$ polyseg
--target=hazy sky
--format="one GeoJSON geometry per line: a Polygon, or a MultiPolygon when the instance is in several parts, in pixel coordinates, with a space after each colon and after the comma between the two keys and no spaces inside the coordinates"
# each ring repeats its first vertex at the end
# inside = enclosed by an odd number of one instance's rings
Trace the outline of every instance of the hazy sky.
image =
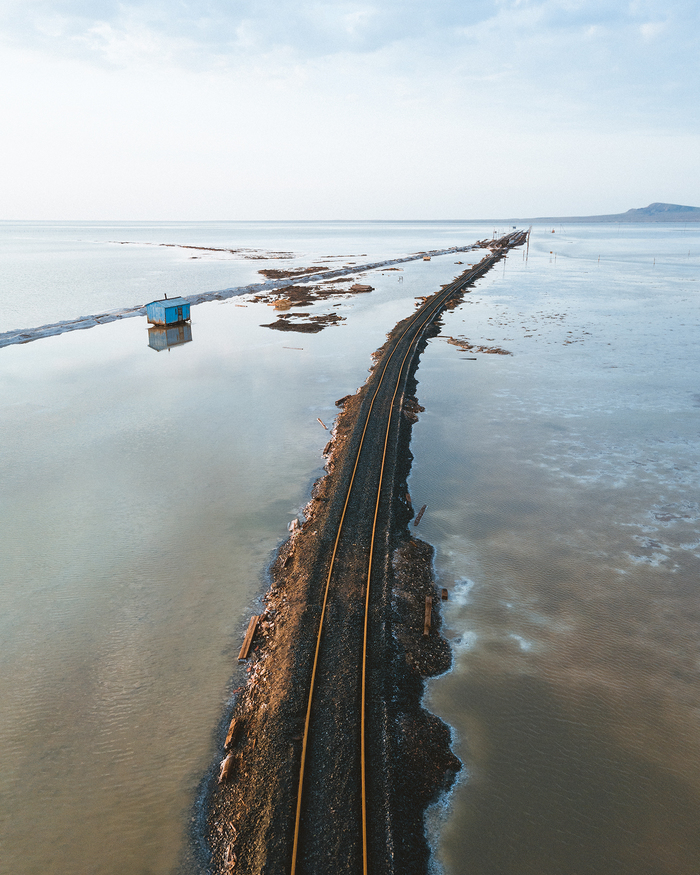
{"type": "Polygon", "coordinates": [[[695,0],[375,0],[340,2],[291,0],[0,0],[0,219],[109,219],[484,218],[617,212],[658,200],[700,206],[700,4],[695,0]]]}

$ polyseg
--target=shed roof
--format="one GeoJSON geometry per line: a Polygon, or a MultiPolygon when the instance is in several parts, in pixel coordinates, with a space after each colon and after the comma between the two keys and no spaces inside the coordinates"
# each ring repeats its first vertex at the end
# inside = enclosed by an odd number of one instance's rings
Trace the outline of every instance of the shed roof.
{"type": "Polygon", "coordinates": [[[176,298],[171,298],[153,301],[151,304],[162,304],[167,307],[174,306],[178,307],[183,306],[189,306],[191,302],[181,297],[174,297],[176,298]]]}

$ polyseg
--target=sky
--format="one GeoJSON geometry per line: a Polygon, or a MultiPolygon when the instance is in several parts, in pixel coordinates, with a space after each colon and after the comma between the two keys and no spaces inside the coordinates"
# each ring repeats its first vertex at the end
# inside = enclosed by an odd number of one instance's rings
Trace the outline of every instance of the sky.
{"type": "Polygon", "coordinates": [[[0,0],[0,220],[56,220],[478,219],[616,213],[658,201],[700,206],[700,4],[695,0],[351,0],[169,0],[0,0]]]}

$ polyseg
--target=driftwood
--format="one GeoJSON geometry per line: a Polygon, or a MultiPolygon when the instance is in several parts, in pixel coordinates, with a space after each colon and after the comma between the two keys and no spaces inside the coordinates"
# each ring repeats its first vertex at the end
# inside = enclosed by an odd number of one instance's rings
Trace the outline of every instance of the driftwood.
{"type": "Polygon", "coordinates": [[[232,769],[234,758],[233,753],[229,753],[221,762],[220,767],[220,772],[218,782],[219,785],[223,784],[228,778],[232,769]]]}
{"type": "Polygon", "coordinates": [[[251,644],[257,628],[257,624],[259,619],[259,615],[253,615],[249,623],[243,643],[238,656],[239,661],[247,659],[251,644]]]}
{"type": "Polygon", "coordinates": [[[423,635],[428,636],[430,632],[431,628],[432,612],[432,604],[433,600],[431,596],[426,596],[425,601],[425,611],[424,626],[423,635]]]}

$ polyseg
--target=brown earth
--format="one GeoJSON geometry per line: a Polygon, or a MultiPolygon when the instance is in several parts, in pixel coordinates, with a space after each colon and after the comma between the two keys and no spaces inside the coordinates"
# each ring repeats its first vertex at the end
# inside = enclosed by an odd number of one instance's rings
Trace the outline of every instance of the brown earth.
{"type": "Polygon", "coordinates": [[[281,279],[299,277],[308,274],[320,273],[328,269],[325,265],[312,265],[312,266],[293,268],[287,270],[281,269],[262,269],[257,272],[267,279],[281,279]]]}
{"type": "MultiPolygon", "coordinates": [[[[372,285],[353,284],[348,288],[338,288],[338,284],[352,282],[347,278],[331,279],[319,285],[293,285],[285,287],[283,292],[273,291],[256,295],[252,300],[256,302],[264,302],[282,309],[311,306],[316,302],[331,298],[346,297],[373,291],[372,285]]],[[[281,331],[290,331],[304,333],[318,333],[328,326],[337,324],[345,320],[335,313],[322,314],[311,316],[306,314],[292,313],[280,317],[275,322],[262,324],[262,326],[281,331]]]]}
{"type": "Polygon", "coordinates": [[[489,346],[473,344],[463,338],[445,337],[448,343],[455,346],[464,351],[477,352],[487,354],[512,355],[511,352],[496,346],[489,346]]]}
{"type": "Polygon", "coordinates": [[[274,322],[260,326],[282,331],[290,331],[304,333],[317,333],[321,331],[329,325],[334,325],[344,321],[344,317],[339,316],[335,313],[312,316],[306,314],[286,314],[282,315],[274,322]]]}

